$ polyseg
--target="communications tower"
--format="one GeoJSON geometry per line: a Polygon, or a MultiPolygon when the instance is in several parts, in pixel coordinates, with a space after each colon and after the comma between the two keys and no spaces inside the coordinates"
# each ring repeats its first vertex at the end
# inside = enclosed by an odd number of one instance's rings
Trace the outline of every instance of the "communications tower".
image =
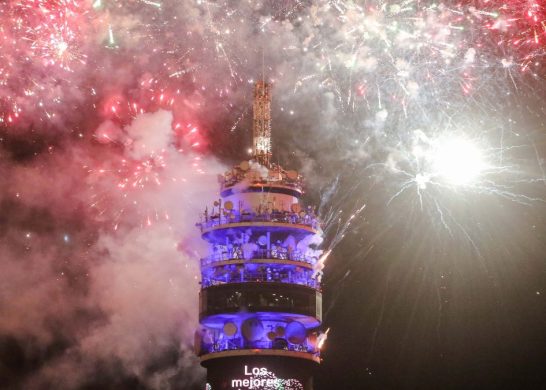
{"type": "Polygon", "coordinates": [[[214,390],[238,389],[262,389],[305,390],[312,389],[312,372],[320,361],[319,350],[324,337],[319,330],[322,319],[321,271],[319,258],[322,252],[318,247],[322,240],[322,231],[313,207],[302,206],[302,178],[295,170],[286,170],[271,161],[271,148],[270,85],[264,81],[255,83],[253,111],[253,158],[240,163],[220,177],[220,197],[210,208],[206,208],[198,225],[209,248],[208,256],[201,260],[201,286],[199,312],[200,328],[196,333],[195,347],[202,364],[207,370],[207,389],[214,390]]]}

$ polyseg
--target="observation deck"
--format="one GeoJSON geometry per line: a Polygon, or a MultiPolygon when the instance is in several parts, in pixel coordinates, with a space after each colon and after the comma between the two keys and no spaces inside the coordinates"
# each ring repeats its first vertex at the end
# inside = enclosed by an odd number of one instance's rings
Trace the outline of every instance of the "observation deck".
{"type": "Polygon", "coordinates": [[[317,363],[320,363],[320,349],[316,347],[316,342],[311,342],[303,344],[294,345],[281,341],[263,341],[251,343],[247,342],[244,338],[236,338],[214,343],[201,343],[202,361],[224,357],[245,356],[250,355],[271,356],[292,357],[310,360],[317,363]]]}
{"type": "Polygon", "coordinates": [[[209,217],[207,211],[203,216],[205,220],[197,225],[201,228],[202,237],[208,241],[215,242],[215,232],[227,229],[240,228],[251,228],[262,231],[273,229],[288,231],[299,236],[310,234],[320,234],[320,225],[317,219],[313,214],[302,211],[298,213],[285,211],[267,211],[258,210],[255,212],[238,212],[222,211],[222,214],[214,214],[209,217]]]}
{"type": "Polygon", "coordinates": [[[253,252],[250,259],[244,259],[242,247],[234,247],[229,252],[217,253],[201,260],[202,276],[202,288],[230,283],[259,282],[266,283],[273,282],[302,285],[320,290],[320,283],[315,275],[314,266],[317,262],[317,258],[307,257],[299,251],[292,252],[282,247],[275,247],[270,250],[257,250],[253,252]]]}
{"type": "Polygon", "coordinates": [[[265,264],[270,262],[274,262],[280,264],[289,264],[312,269],[318,260],[317,258],[306,255],[299,251],[290,251],[282,246],[268,250],[260,249],[253,252],[251,259],[245,259],[242,246],[232,247],[229,253],[226,249],[220,253],[216,253],[201,259],[201,267],[204,268],[235,264],[242,264],[249,262],[260,264],[265,264]]]}

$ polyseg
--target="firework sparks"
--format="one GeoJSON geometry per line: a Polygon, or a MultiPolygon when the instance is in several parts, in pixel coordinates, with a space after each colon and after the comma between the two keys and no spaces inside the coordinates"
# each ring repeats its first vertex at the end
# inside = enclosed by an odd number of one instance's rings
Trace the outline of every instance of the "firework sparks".
{"type": "MultiPolygon", "coordinates": [[[[482,191],[488,182],[492,193],[500,188],[492,179],[491,171],[507,170],[484,161],[478,147],[452,139],[435,131],[447,122],[458,128],[474,126],[462,113],[478,113],[483,118],[502,109],[504,103],[500,96],[510,96],[528,89],[529,78],[541,84],[537,71],[544,51],[546,9],[541,2],[530,0],[498,2],[475,0],[451,6],[442,3],[407,0],[397,2],[371,1],[362,6],[351,2],[320,1],[307,8],[302,2],[279,2],[263,6],[201,1],[183,6],[173,1],[122,0],[118,2],[65,0],[54,2],[42,0],[21,0],[0,5],[0,14],[10,20],[0,28],[0,47],[7,55],[0,67],[0,121],[7,127],[18,128],[36,122],[45,128],[65,122],[80,110],[123,126],[139,114],[169,108],[175,115],[174,131],[192,148],[203,148],[207,143],[193,124],[211,104],[229,113],[246,97],[237,90],[254,79],[244,76],[255,71],[258,60],[249,60],[248,56],[263,57],[264,70],[280,89],[292,96],[280,110],[296,117],[304,108],[294,104],[299,95],[318,92],[323,96],[334,96],[333,113],[344,117],[335,130],[349,157],[369,154],[368,147],[399,158],[393,165],[403,165],[413,158],[415,169],[400,169],[409,173],[396,187],[403,190],[416,185],[420,191],[439,184],[446,188],[482,191]],[[431,143],[424,146],[423,156],[414,156],[411,145],[415,132],[422,132],[431,143]],[[253,31],[240,23],[246,19],[258,28],[259,40],[253,31]],[[267,45],[283,58],[282,63],[271,58],[267,45]]],[[[486,144],[503,137],[510,125],[498,116],[499,133],[475,138],[486,144]]],[[[246,116],[239,112],[236,118],[229,118],[233,134],[246,116]]],[[[105,143],[126,141],[104,133],[96,135],[105,143]]],[[[504,144],[495,150],[501,154],[512,145],[504,144]]]]}
{"type": "MultiPolygon", "coordinates": [[[[216,180],[210,172],[219,167],[207,154],[208,145],[221,160],[240,156],[248,147],[250,84],[261,76],[271,81],[275,98],[272,110],[278,156],[303,171],[323,200],[320,210],[327,239],[323,253],[316,249],[315,276],[320,277],[324,266],[341,264],[342,283],[350,279],[351,266],[361,266],[382,242],[388,260],[415,252],[413,263],[426,262],[415,274],[435,268],[430,258],[443,256],[453,248],[447,241],[463,242],[475,256],[486,260],[492,235],[503,233],[492,224],[510,225],[498,254],[522,258],[520,248],[542,250],[538,219],[531,215],[544,204],[546,178],[544,164],[546,4],[538,0],[477,0],[442,2],[428,0],[304,1],[57,0],[12,0],[0,2],[0,136],[2,175],[5,161],[15,166],[13,178],[1,179],[7,189],[4,204],[23,204],[31,208],[30,216],[43,207],[59,220],[59,210],[79,220],[78,206],[83,202],[92,206],[82,229],[120,237],[128,231],[145,238],[157,228],[177,230],[183,220],[177,212],[202,200],[201,183],[216,180]],[[76,200],[64,207],[42,205],[42,195],[17,182],[22,173],[39,165],[35,179],[55,173],[55,187],[47,183],[46,200],[51,190],[66,192],[63,179],[75,187],[72,166],[85,166],[76,200]],[[346,237],[350,255],[337,260],[332,249],[346,237]]],[[[77,228],[62,226],[56,233],[53,247],[76,248],[80,240],[77,228]]],[[[41,232],[26,226],[20,231],[26,250],[40,240],[41,232]]],[[[97,360],[84,354],[69,362],[97,360]]],[[[501,283],[492,273],[488,273],[486,282],[501,283]]]]}
{"type": "Polygon", "coordinates": [[[63,85],[67,87],[71,84],[70,75],[77,69],[84,67],[88,57],[80,51],[82,37],[80,24],[85,17],[85,9],[79,1],[73,0],[50,1],[40,0],[19,0],[0,4],[0,16],[4,22],[0,28],[0,49],[4,55],[0,66],[0,122],[14,124],[22,115],[39,116],[46,121],[52,121],[57,114],[57,105],[62,102],[63,95],[60,90],[52,96],[51,85],[63,85]]]}
{"type": "Polygon", "coordinates": [[[423,166],[423,170],[416,175],[415,180],[420,189],[426,189],[426,184],[437,179],[442,180],[451,185],[467,185],[472,183],[488,168],[482,152],[477,145],[467,139],[459,137],[444,137],[439,139],[431,141],[429,145],[425,146],[417,144],[413,150],[413,155],[415,159],[420,161],[423,166]]]}

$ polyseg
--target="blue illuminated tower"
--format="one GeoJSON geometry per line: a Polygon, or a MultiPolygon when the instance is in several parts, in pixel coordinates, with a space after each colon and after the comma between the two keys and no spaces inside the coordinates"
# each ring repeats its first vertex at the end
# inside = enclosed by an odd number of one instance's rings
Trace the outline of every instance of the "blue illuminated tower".
{"type": "Polygon", "coordinates": [[[321,275],[318,246],[322,240],[322,233],[314,208],[302,206],[302,178],[296,171],[287,170],[271,162],[270,87],[265,81],[255,83],[253,111],[253,158],[249,161],[243,161],[221,177],[220,199],[206,209],[198,226],[209,247],[209,255],[201,260],[201,283],[199,316],[201,327],[196,333],[195,347],[203,366],[207,368],[207,387],[212,390],[229,389],[275,389],[294,390],[312,389],[312,371],[320,361],[319,351],[323,336],[318,330],[322,319],[320,281],[321,275]]]}

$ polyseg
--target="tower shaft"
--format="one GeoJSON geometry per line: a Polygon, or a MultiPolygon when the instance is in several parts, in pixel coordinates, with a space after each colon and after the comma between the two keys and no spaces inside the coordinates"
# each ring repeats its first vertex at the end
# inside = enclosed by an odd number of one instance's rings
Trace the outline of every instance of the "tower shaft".
{"type": "Polygon", "coordinates": [[[255,84],[253,107],[253,146],[254,158],[261,164],[269,167],[271,155],[271,108],[270,85],[264,81],[260,81],[255,84]]]}

